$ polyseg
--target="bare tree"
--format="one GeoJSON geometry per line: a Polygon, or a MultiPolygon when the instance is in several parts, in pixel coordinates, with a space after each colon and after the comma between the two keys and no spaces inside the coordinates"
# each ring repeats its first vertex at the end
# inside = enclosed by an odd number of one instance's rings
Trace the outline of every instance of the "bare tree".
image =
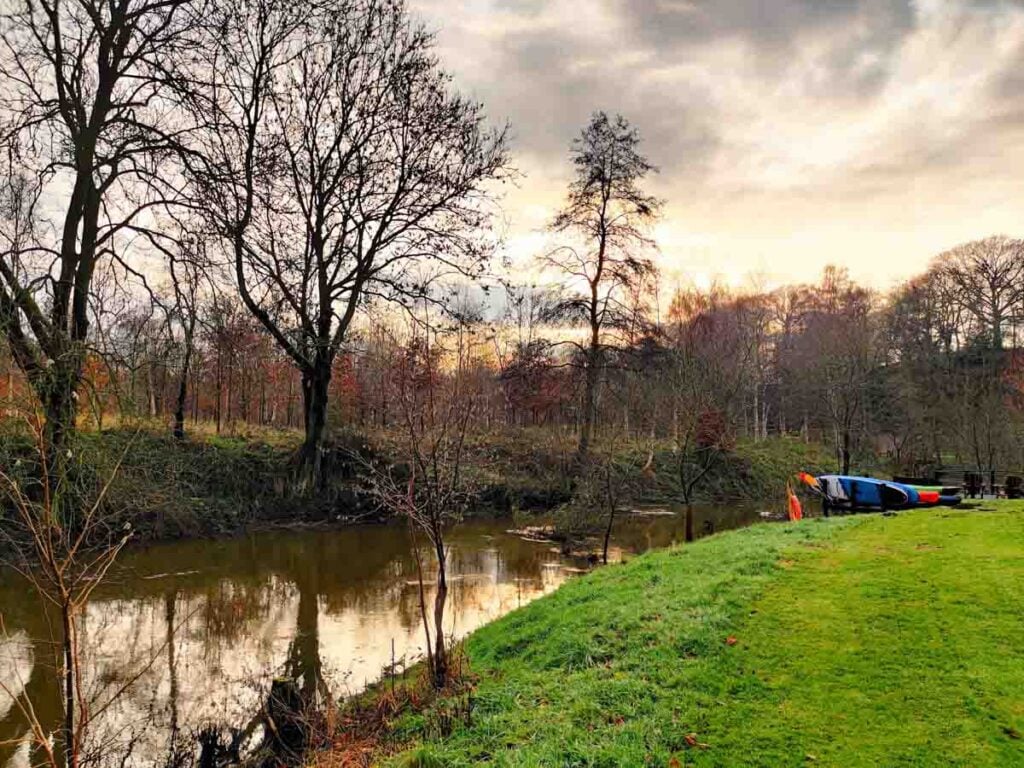
{"type": "Polygon", "coordinates": [[[740,403],[750,363],[754,358],[757,341],[744,317],[747,307],[741,302],[730,302],[718,289],[704,293],[696,290],[678,292],[669,311],[668,344],[665,365],[665,379],[672,407],[672,431],[679,489],[686,508],[686,540],[694,539],[692,506],[696,490],[733,446],[735,438],[735,406],[740,403]]]}
{"type": "Polygon", "coordinates": [[[33,741],[52,767],[75,768],[83,761],[89,727],[123,692],[135,677],[97,701],[84,687],[80,665],[78,620],[91,594],[102,581],[131,535],[131,529],[111,530],[105,525],[100,510],[114,475],[89,499],[90,490],[68,486],[67,472],[56,478],[50,478],[49,451],[43,434],[44,424],[37,416],[31,425],[37,438],[39,469],[38,490],[24,479],[0,469],[0,485],[14,516],[11,526],[3,532],[14,558],[9,564],[26,578],[43,602],[59,611],[60,624],[57,630],[57,646],[60,650],[61,691],[63,708],[63,719],[56,745],[51,744],[47,730],[36,718],[31,702],[22,702],[12,696],[29,725],[33,741]]]}
{"type": "Polygon", "coordinates": [[[917,474],[926,474],[928,469],[942,466],[943,448],[951,430],[950,408],[958,409],[959,405],[952,405],[952,391],[958,377],[949,375],[954,372],[958,330],[962,311],[945,300],[948,294],[942,285],[945,279],[934,268],[923,275],[896,289],[887,304],[882,319],[891,364],[887,384],[890,392],[882,420],[892,437],[892,450],[898,465],[917,474]]]}
{"type": "Polygon", "coordinates": [[[168,251],[168,269],[173,295],[171,319],[178,327],[180,334],[180,360],[173,420],[173,436],[178,439],[185,439],[185,411],[188,394],[188,385],[192,367],[204,277],[211,266],[207,253],[207,245],[201,236],[192,235],[181,239],[182,248],[168,251]]]}
{"type": "Polygon", "coordinates": [[[426,638],[427,660],[434,686],[442,689],[449,680],[449,649],[443,625],[448,591],[447,569],[449,550],[446,540],[448,528],[460,520],[472,498],[472,485],[464,473],[467,433],[481,400],[474,369],[473,345],[461,323],[445,340],[451,347],[446,350],[440,343],[436,332],[428,326],[408,343],[392,374],[401,412],[400,467],[371,467],[370,480],[372,493],[385,508],[406,518],[410,526],[419,576],[420,604],[426,638]],[[425,536],[437,565],[433,611],[428,619],[422,560],[418,540],[419,535],[425,536]]]}
{"type": "Polygon", "coordinates": [[[654,168],[639,151],[640,135],[625,118],[597,112],[570,150],[575,171],[565,205],[550,226],[553,233],[572,236],[572,242],[560,245],[544,257],[544,263],[570,282],[573,291],[557,305],[558,317],[587,329],[587,338],[577,345],[584,373],[583,398],[577,456],[582,461],[588,453],[598,410],[598,389],[608,347],[612,342],[609,332],[628,326],[632,315],[625,303],[631,287],[653,272],[653,262],[642,254],[654,245],[646,231],[656,218],[662,202],[644,192],[639,185],[654,168]]]}
{"type": "Polygon", "coordinates": [[[524,405],[530,410],[532,421],[536,421],[554,365],[551,345],[541,334],[545,319],[550,315],[556,297],[549,291],[532,286],[506,285],[505,290],[506,307],[501,321],[494,330],[493,337],[498,379],[500,383],[506,419],[511,424],[522,424],[524,405]]]}
{"type": "Polygon", "coordinates": [[[874,311],[873,294],[852,284],[844,270],[830,268],[825,271],[823,283],[815,295],[815,305],[804,336],[807,346],[807,377],[817,396],[825,407],[826,416],[833,433],[839,471],[844,475],[850,472],[855,438],[861,434],[872,396],[877,393],[878,374],[885,355],[885,347],[874,311]]]}
{"type": "Polygon", "coordinates": [[[181,84],[178,62],[193,44],[193,34],[203,13],[201,0],[83,0],[74,3],[26,0],[10,4],[0,21],[0,145],[3,149],[6,204],[0,230],[0,327],[45,410],[47,442],[55,459],[66,434],[74,429],[89,320],[88,302],[95,273],[111,260],[125,260],[133,238],[158,239],[163,235],[149,228],[150,213],[180,198],[180,179],[171,166],[189,126],[176,109],[175,86],[181,84]]]}
{"type": "Polygon", "coordinates": [[[1020,319],[1024,297],[1024,241],[1002,236],[996,236],[963,244],[939,256],[935,268],[945,280],[949,290],[946,301],[961,305],[975,320],[988,336],[993,349],[1002,350],[1007,323],[1013,324],[1020,319]]]}
{"type": "Polygon", "coordinates": [[[783,286],[774,292],[769,300],[773,311],[772,323],[775,329],[775,340],[772,363],[778,382],[776,407],[778,411],[779,431],[784,434],[796,426],[807,440],[811,405],[803,369],[805,364],[802,341],[813,301],[813,289],[807,285],[783,286]]]}
{"type": "Polygon", "coordinates": [[[209,208],[231,249],[237,286],[244,303],[301,371],[305,413],[305,440],[298,458],[300,484],[308,488],[319,484],[331,369],[359,308],[371,298],[408,304],[429,294],[429,282],[441,272],[478,275],[483,269],[490,251],[478,235],[488,219],[489,183],[501,176],[506,162],[505,132],[485,130],[481,106],[456,95],[433,55],[433,37],[411,21],[401,0],[333,0],[310,7],[265,0],[230,4],[214,70],[221,74],[211,94],[217,117],[210,143],[209,208]]]}
{"type": "Polygon", "coordinates": [[[602,441],[599,449],[590,451],[585,466],[579,467],[572,499],[555,511],[555,529],[562,542],[563,552],[570,553],[574,547],[594,537],[599,537],[601,544],[601,562],[607,566],[612,536],[616,519],[623,506],[630,502],[641,489],[644,479],[643,471],[630,455],[624,455],[615,440],[602,441]]]}

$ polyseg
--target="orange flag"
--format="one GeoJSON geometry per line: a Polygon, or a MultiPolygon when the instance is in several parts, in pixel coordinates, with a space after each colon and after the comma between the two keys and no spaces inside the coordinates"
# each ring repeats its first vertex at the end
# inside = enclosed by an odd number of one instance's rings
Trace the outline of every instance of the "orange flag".
{"type": "Polygon", "coordinates": [[[799,499],[793,491],[789,482],[787,482],[788,510],[789,521],[798,521],[802,520],[802,508],[799,499]]]}
{"type": "Polygon", "coordinates": [[[814,489],[820,489],[820,484],[816,478],[805,472],[799,472],[797,476],[803,483],[814,489]]]}

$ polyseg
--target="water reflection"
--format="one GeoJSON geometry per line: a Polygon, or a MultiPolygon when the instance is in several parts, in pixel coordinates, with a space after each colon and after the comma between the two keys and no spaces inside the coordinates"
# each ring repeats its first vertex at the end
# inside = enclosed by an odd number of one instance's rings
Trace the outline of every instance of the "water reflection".
{"type": "MultiPolygon", "coordinates": [[[[404,527],[365,526],[326,532],[267,532],[224,541],[199,541],[165,544],[125,554],[112,578],[97,590],[81,621],[85,685],[97,712],[120,687],[130,684],[126,694],[114,701],[91,736],[97,749],[131,746],[134,765],[161,764],[176,740],[214,722],[241,726],[258,707],[270,679],[277,674],[296,678],[307,694],[336,697],[356,692],[378,677],[393,655],[415,661],[423,647],[415,564],[404,527]]],[[[584,564],[561,556],[552,545],[528,541],[508,532],[511,521],[467,522],[451,535],[449,632],[458,637],[558,587],[584,564]]],[[[7,636],[0,638],[0,680],[15,698],[0,693],[0,744],[17,741],[29,731],[22,709],[30,705],[46,728],[56,729],[61,713],[49,619],[22,582],[0,579],[0,604],[7,636]]],[[[626,516],[616,527],[612,557],[683,541],[684,523],[681,515],[626,516]]],[[[756,517],[749,509],[697,510],[696,531],[736,527],[756,517]]],[[[0,765],[19,766],[33,762],[26,745],[0,747],[0,765]]]]}

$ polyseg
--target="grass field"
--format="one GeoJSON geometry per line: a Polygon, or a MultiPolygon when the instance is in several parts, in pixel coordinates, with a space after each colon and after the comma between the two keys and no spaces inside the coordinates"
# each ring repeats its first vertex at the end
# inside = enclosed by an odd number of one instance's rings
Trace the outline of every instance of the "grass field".
{"type": "Polygon", "coordinates": [[[395,736],[414,746],[390,761],[392,765],[605,766],[1024,766],[1024,503],[991,501],[979,509],[937,510],[755,527],[638,558],[628,564],[602,569],[475,633],[467,648],[479,681],[473,723],[442,740],[423,739],[424,716],[407,716],[395,736]]]}

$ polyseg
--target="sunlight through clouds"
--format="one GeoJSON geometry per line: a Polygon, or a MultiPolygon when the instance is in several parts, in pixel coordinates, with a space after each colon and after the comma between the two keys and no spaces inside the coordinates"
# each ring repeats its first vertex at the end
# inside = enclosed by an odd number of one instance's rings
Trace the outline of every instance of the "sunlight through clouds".
{"type": "Polygon", "coordinates": [[[1018,71],[1024,56],[1024,7],[1021,3],[937,0],[836,2],[725,0],[463,1],[415,0],[413,7],[438,34],[441,56],[462,87],[484,101],[493,119],[511,121],[516,161],[525,176],[507,199],[510,255],[519,263],[530,261],[547,216],[561,201],[569,171],[567,148],[592,110],[620,111],[642,129],[647,154],[662,170],[652,186],[667,200],[661,262],[670,271],[721,275],[734,284],[766,269],[773,280],[807,279],[831,261],[848,262],[854,275],[880,286],[918,271],[932,256],[958,242],[996,232],[1015,233],[1024,217],[1024,188],[1017,171],[1024,163],[1024,79],[1018,71]]]}

